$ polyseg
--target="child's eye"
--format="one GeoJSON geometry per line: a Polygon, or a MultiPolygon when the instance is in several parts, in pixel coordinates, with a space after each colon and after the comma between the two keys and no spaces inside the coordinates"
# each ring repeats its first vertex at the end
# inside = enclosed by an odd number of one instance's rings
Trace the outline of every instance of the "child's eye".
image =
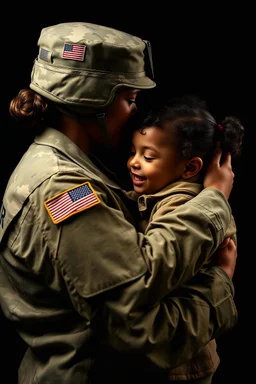
{"type": "Polygon", "coordinates": [[[155,158],[151,157],[144,156],[145,160],[148,161],[153,161],[154,159],[155,158]]]}

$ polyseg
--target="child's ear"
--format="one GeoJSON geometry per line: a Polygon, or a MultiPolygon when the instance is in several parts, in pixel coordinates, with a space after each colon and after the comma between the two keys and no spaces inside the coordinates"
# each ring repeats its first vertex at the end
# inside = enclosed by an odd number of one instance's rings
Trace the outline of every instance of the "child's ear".
{"type": "Polygon", "coordinates": [[[192,157],[194,158],[190,159],[185,168],[181,176],[184,179],[188,179],[198,174],[201,169],[202,169],[203,165],[203,160],[199,157],[192,157]]]}

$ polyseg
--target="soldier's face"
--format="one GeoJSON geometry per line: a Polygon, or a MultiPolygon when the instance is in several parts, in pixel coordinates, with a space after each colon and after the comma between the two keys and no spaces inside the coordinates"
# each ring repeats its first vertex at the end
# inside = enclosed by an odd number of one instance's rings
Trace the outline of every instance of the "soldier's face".
{"type": "Polygon", "coordinates": [[[139,91],[135,89],[127,88],[123,88],[117,92],[113,101],[106,114],[108,136],[111,144],[115,148],[119,148],[123,130],[130,117],[137,112],[136,99],[139,91]]]}

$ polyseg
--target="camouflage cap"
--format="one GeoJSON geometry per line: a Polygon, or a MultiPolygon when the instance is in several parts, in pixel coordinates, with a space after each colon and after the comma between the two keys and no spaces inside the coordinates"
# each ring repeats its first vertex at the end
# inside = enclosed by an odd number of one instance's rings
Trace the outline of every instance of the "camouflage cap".
{"type": "Polygon", "coordinates": [[[69,22],[59,24],[42,29],[38,42],[39,50],[38,56],[35,60],[31,75],[30,88],[47,98],[57,103],[61,106],[85,114],[93,110],[106,108],[111,102],[118,87],[125,86],[140,89],[147,89],[155,87],[155,82],[145,75],[145,52],[146,44],[142,39],[112,28],[84,22],[69,22]]]}

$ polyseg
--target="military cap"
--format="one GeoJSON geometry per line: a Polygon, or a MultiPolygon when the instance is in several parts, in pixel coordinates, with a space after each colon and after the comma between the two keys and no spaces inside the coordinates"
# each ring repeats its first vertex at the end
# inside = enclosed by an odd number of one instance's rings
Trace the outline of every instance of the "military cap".
{"type": "Polygon", "coordinates": [[[145,41],[140,38],[118,30],[104,26],[83,22],[67,22],[43,28],[38,41],[39,51],[32,70],[30,88],[47,98],[63,106],[84,114],[93,110],[104,109],[110,104],[118,87],[125,86],[140,89],[147,89],[155,87],[155,82],[145,74],[145,56],[147,52],[145,41]]]}

